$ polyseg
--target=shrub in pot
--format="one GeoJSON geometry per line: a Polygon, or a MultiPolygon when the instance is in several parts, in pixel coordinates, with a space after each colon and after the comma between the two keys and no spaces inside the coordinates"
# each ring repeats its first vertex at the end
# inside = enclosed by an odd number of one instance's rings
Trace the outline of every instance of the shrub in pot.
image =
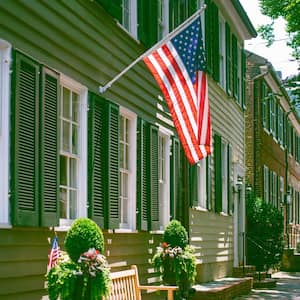
{"type": "Polygon", "coordinates": [[[65,238],[65,246],[66,252],[62,251],[57,264],[47,273],[48,285],[49,299],[54,300],[58,299],[63,300],[99,300],[103,296],[108,294],[110,283],[110,271],[105,256],[101,254],[104,249],[104,241],[102,231],[95,222],[87,218],[81,218],[74,221],[65,238]]]}
{"type": "Polygon", "coordinates": [[[194,291],[191,287],[195,280],[196,272],[196,261],[193,249],[188,244],[188,235],[184,227],[178,220],[172,220],[167,226],[164,232],[163,241],[154,255],[152,260],[155,268],[162,274],[164,284],[171,285],[176,285],[179,287],[179,291],[176,296],[176,299],[188,299],[194,291]]]}

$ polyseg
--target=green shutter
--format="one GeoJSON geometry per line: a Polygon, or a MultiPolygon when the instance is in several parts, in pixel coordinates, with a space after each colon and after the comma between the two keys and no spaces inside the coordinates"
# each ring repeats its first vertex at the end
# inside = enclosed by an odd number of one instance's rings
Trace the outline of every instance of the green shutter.
{"type": "Polygon", "coordinates": [[[148,205],[149,211],[151,214],[148,219],[151,220],[151,230],[155,230],[159,229],[159,193],[158,170],[158,129],[155,125],[150,125],[149,128],[149,155],[150,153],[148,162],[149,170],[148,182],[149,182],[148,189],[149,187],[148,194],[149,200],[148,205]]]}
{"type": "Polygon", "coordinates": [[[213,29],[212,22],[212,4],[211,0],[205,0],[206,7],[205,12],[205,41],[206,61],[206,68],[208,73],[211,74],[212,72],[212,53],[213,49],[212,44],[212,27],[213,29]]]}
{"type": "Polygon", "coordinates": [[[118,228],[120,221],[119,191],[119,110],[118,106],[114,104],[107,101],[106,104],[107,112],[106,110],[106,115],[108,119],[107,138],[107,155],[106,159],[107,165],[107,174],[106,172],[107,180],[107,188],[108,210],[109,214],[108,218],[108,227],[111,229],[118,228]]]}
{"type": "Polygon", "coordinates": [[[237,39],[232,33],[232,79],[233,95],[236,100],[238,100],[238,60],[238,50],[237,39]]]}
{"type": "Polygon", "coordinates": [[[217,212],[221,212],[222,210],[222,154],[221,156],[222,148],[221,137],[215,133],[214,138],[214,158],[215,188],[215,211],[217,212]]]}
{"type": "Polygon", "coordinates": [[[12,101],[11,108],[12,112],[11,135],[11,202],[13,209],[13,217],[12,221],[13,225],[30,226],[39,226],[39,209],[38,180],[39,176],[38,159],[38,143],[39,97],[39,65],[18,52],[14,54],[14,59],[12,87],[12,101]]]}
{"type": "Polygon", "coordinates": [[[104,162],[106,158],[105,157],[104,146],[106,142],[105,137],[105,132],[104,121],[105,117],[104,102],[100,97],[95,95],[96,94],[89,93],[89,103],[88,126],[88,216],[92,219],[102,228],[104,228],[105,224],[104,220],[106,215],[108,202],[105,193],[104,178],[107,178],[104,162]]]}
{"type": "Polygon", "coordinates": [[[195,164],[190,166],[189,172],[190,184],[189,182],[190,192],[190,201],[189,199],[190,206],[198,206],[198,168],[197,164],[195,164]]]}
{"type": "Polygon", "coordinates": [[[150,43],[149,42],[149,3],[148,1],[138,0],[137,4],[138,8],[138,38],[141,42],[143,44],[147,47],[149,47],[150,43]]]}
{"type": "Polygon", "coordinates": [[[211,25],[212,27],[210,39],[212,40],[211,42],[212,50],[211,54],[212,58],[212,75],[214,80],[218,82],[219,82],[220,76],[220,59],[219,38],[219,13],[218,8],[213,2],[212,4],[212,23],[211,25]]]}
{"type": "Polygon", "coordinates": [[[197,0],[188,0],[189,5],[188,10],[189,8],[188,15],[189,16],[191,16],[196,12],[197,8],[197,0]]]}
{"type": "Polygon", "coordinates": [[[59,170],[59,143],[58,139],[59,127],[59,104],[59,75],[51,70],[45,68],[41,68],[40,120],[40,171],[39,175],[40,185],[41,215],[41,226],[53,226],[59,224],[58,205],[59,170]]]}
{"type": "Polygon", "coordinates": [[[225,34],[226,60],[226,93],[227,91],[228,95],[232,95],[232,55],[231,50],[232,52],[231,45],[231,35],[230,28],[228,23],[226,23],[225,26],[225,34]]]}
{"type": "Polygon", "coordinates": [[[137,123],[138,128],[137,137],[137,228],[143,230],[148,230],[148,195],[147,178],[148,154],[149,152],[147,148],[148,144],[148,137],[147,126],[147,122],[138,117],[138,125],[137,123]]]}
{"type": "Polygon", "coordinates": [[[209,211],[213,209],[212,204],[212,186],[211,179],[212,181],[211,166],[211,156],[208,156],[206,159],[206,179],[207,177],[206,183],[207,201],[207,208],[209,211]]]}
{"type": "Polygon", "coordinates": [[[179,202],[180,192],[181,191],[180,186],[181,188],[180,181],[180,143],[177,137],[173,136],[172,139],[172,150],[170,168],[170,172],[171,176],[170,183],[170,215],[171,219],[175,219],[176,217],[176,209],[179,202]]]}
{"type": "Polygon", "coordinates": [[[227,153],[227,158],[228,174],[227,176],[228,180],[227,184],[228,200],[228,214],[230,214],[230,216],[233,212],[233,201],[232,184],[233,180],[232,179],[232,148],[231,144],[228,144],[227,153]]]}
{"type": "Polygon", "coordinates": [[[242,49],[241,52],[241,74],[242,78],[241,87],[241,99],[242,107],[245,111],[246,109],[246,54],[244,49],[242,49]]]}

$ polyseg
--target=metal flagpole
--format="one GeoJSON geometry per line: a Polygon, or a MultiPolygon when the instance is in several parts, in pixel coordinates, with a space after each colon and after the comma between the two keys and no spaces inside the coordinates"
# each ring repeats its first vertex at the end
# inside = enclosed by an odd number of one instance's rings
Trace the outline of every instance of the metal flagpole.
{"type": "Polygon", "coordinates": [[[171,39],[175,36],[196,19],[204,10],[205,10],[206,6],[205,3],[203,6],[190,17],[177,27],[164,38],[137,58],[122,71],[111,80],[103,86],[99,86],[99,91],[100,93],[104,93],[107,89],[111,87],[114,82],[115,82],[129,70],[136,64],[151,53],[157,48],[158,48],[171,39]]]}

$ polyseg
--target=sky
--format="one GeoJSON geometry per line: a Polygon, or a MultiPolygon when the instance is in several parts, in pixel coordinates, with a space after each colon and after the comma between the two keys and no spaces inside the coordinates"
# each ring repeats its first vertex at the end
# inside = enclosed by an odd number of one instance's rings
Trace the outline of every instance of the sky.
{"type": "MultiPolygon", "coordinates": [[[[287,35],[285,31],[285,22],[283,19],[275,20],[274,28],[275,40],[274,44],[270,48],[266,47],[266,42],[259,37],[246,41],[245,42],[245,48],[250,51],[255,53],[265,58],[272,63],[273,66],[276,71],[281,71],[283,79],[291,75],[298,74],[299,71],[297,71],[298,65],[297,63],[291,55],[292,51],[286,44],[287,35]]],[[[261,14],[258,0],[240,0],[240,2],[243,6],[247,14],[253,25],[256,30],[259,25],[267,24],[271,22],[270,18],[261,14]]]]}

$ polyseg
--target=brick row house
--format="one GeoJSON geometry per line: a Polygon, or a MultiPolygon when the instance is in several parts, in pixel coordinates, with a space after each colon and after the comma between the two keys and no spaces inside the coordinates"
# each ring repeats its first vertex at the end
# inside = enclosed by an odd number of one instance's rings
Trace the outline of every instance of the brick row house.
{"type": "Polygon", "coordinates": [[[294,108],[287,92],[283,85],[282,81],[270,63],[264,58],[247,51],[247,102],[247,111],[245,115],[246,124],[245,141],[247,146],[246,151],[246,177],[247,183],[252,189],[255,195],[274,205],[284,214],[285,220],[285,227],[284,231],[285,235],[286,246],[295,248],[299,238],[300,188],[300,122],[299,117],[294,108]]]}
{"type": "MultiPolygon", "coordinates": [[[[205,1],[207,8],[202,16],[203,31],[205,38],[214,148],[213,154],[196,165],[191,167],[185,158],[165,102],[152,76],[143,63],[139,63],[103,94],[99,94],[99,86],[105,84],[151,46],[195,12],[205,2],[196,0],[182,1],[99,0],[45,1],[0,1],[0,156],[0,206],[0,299],[10,300],[46,298],[45,276],[49,242],[56,230],[62,247],[65,234],[73,220],[80,217],[90,217],[103,229],[105,240],[105,254],[113,270],[138,264],[141,282],[156,283],[159,279],[149,263],[166,225],[173,218],[180,220],[188,230],[191,244],[195,246],[197,259],[197,281],[207,281],[231,274],[232,268],[244,260],[243,241],[240,237],[244,229],[244,188],[245,166],[244,123],[246,71],[245,64],[244,41],[257,35],[238,0],[205,1]]],[[[147,292],[142,299],[157,299],[162,296],[147,292]]]]}

